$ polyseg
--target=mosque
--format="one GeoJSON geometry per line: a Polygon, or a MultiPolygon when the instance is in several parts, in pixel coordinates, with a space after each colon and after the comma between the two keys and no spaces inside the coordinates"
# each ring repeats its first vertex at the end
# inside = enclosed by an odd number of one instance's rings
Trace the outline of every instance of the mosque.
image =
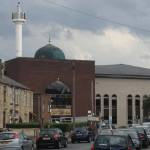
{"type": "MultiPolygon", "coordinates": [[[[20,48],[16,47],[16,58],[6,61],[5,66],[6,70],[5,71],[8,77],[32,89],[34,92],[33,112],[37,115],[37,120],[41,120],[44,122],[54,122],[58,121],[59,122],[65,121],[71,122],[75,116],[76,122],[86,122],[88,118],[88,112],[95,116],[99,116],[99,112],[100,112],[104,122],[107,123],[113,124],[117,126],[127,126],[133,123],[142,123],[149,115],[147,110],[143,110],[143,101],[147,99],[150,95],[150,69],[143,68],[126,65],[122,64],[114,65],[95,65],[95,61],[85,60],[70,60],[65,58],[65,55],[62,50],[57,47],[53,46],[50,41],[47,45],[43,47],[38,49],[35,53],[34,58],[27,58],[23,57],[19,51],[23,51],[20,48]]],[[[22,36],[21,34],[16,36],[22,36]]],[[[15,33],[18,34],[18,31],[15,33]]],[[[23,17],[25,18],[25,14],[23,17]]]]}

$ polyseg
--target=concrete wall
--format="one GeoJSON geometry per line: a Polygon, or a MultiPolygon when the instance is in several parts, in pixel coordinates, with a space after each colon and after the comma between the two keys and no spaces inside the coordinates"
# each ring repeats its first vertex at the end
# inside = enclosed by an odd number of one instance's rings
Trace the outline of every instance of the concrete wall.
{"type": "Polygon", "coordinates": [[[105,78],[96,78],[95,81],[95,97],[97,93],[101,95],[101,100],[103,100],[103,96],[106,94],[110,95],[109,96],[110,99],[112,95],[115,94],[117,95],[117,124],[118,128],[120,126],[128,125],[127,122],[128,115],[127,108],[127,97],[130,93],[132,96],[134,101],[137,94],[140,96],[141,106],[140,105],[141,116],[143,111],[142,107],[143,97],[145,95],[149,96],[150,94],[150,80],[132,79],[123,79],[105,78]]]}

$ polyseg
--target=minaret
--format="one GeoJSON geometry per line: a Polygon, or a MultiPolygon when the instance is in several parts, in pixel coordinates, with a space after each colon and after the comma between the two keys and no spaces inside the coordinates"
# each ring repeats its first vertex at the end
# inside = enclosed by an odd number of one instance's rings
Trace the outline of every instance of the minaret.
{"type": "Polygon", "coordinates": [[[15,23],[16,27],[16,57],[22,57],[22,25],[26,20],[26,14],[22,12],[21,13],[20,2],[18,2],[17,8],[17,12],[13,13],[12,14],[12,21],[15,23]]]}

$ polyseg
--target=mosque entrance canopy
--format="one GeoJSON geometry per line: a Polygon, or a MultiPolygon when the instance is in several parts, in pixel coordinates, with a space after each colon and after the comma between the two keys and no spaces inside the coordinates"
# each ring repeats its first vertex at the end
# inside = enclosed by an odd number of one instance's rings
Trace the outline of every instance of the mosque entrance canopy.
{"type": "Polygon", "coordinates": [[[71,91],[69,87],[65,84],[60,81],[57,81],[53,83],[49,85],[48,85],[45,91],[46,94],[50,94],[51,98],[51,106],[52,110],[51,115],[56,116],[71,116],[71,102],[72,100],[71,95],[71,91]]]}

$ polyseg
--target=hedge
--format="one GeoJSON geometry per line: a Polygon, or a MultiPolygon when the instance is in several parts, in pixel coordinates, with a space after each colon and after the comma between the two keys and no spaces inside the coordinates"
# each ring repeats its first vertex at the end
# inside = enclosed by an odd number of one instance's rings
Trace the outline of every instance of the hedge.
{"type": "Polygon", "coordinates": [[[40,128],[40,126],[39,122],[29,122],[31,123],[26,123],[12,124],[6,124],[6,128],[40,128]]]}
{"type": "MultiPolygon", "coordinates": [[[[48,124],[50,123],[46,123],[42,126],[45,128],[49,128],[50,125],[50,128],[59,128],[64,132],[71,132],[73,129],[73,125],[72,121],[70,124],[70,122],[68,123],[64,122],[66,123],[61,122],[63,123],[54,123],[48,124]]],[[[6,124],[6,128],[40,128],[40,126],[39,122],[29,122],[31,123],[26,123],[12,124],[6,124]]],[[[76,126],[79,127],[85,126],[89,126],[89,123],[87,122],[79,122],[81,123],[76,123],[76,126]]]]}
{"type": "MultiPolygon", "coordinates": [[[[73,129],[73,123],[71,122],[72,123],[68,123],[64,122],[66,123],[53,123],[49,124],[49,123],[44,124],[44,128],[49,128],[50,125],[50,128],[59,128],[64,132],[71,132],[73,129]]],[[[79,122],[81,123],[76,123],[76,126],[79,127],[85,126],[89,126],[89,123],[87,122],[79,122]]]]}

